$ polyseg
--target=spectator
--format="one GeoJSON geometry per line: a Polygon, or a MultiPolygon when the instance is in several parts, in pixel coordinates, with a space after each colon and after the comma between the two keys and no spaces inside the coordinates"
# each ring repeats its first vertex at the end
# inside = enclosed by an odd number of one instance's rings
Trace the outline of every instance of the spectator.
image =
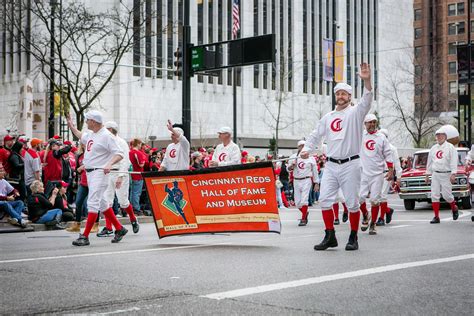
{"type": "Polygon", "coordinates": [[[11,218],[9,222],[13,225],[19,226],[26,229],[27,225],[26,221],[22,217],[22,213],[24,210],[25,206],[23,202],[19,200],[15,200],[15,197],[19,195],[17,191],[13,187],[5,178],[5,171],[2,166],[0,169],[0,204],[7,212],[11,218]]]}
{"type": "Polygon", "coordinates": [[[62,210],[62,221],[65,222],[73,221],[75,218],[73,210],[69,207],[66,194],[68,186],[68,182],[60,181],[56,185],[57,190],[53,190],[50,199],[54,197],[54,200],[51,200],[55,208],[62,210]]]}
{"type": "Polygon", "coordinates": [[[39,152],[41,149],[42,140],[36,138],[32,138],[30,142],[31,148],[28,148],[25,154],[24,161],[25,184],[28,195],[32,194],[31,193],[30,187],[34,180],[41,180],[41,173],[42,169],[41,162],[39,155],[39,152]]]}
{"type": "MultiPolygon", "coordinates": [[[[146,156],[140,149],[143,142],[139,139],[132,139],[132,148],[129,153],[129,157],[132,164],[133,172],[144,172],[144,166],[147,160],[146,156]]],[[[143,177],[139,174],[132,174],[131,176],[132,180],[131,187],[130,199],[135,212],[136,213],[140,213],[140,197],[142,192],[143,184],[143,177]]]]}
{"type": "Polygon", "coordinates": [[[26,201],[25,173],[24,170],[24,160],[21,154],[23,148],[23,144],[20,142],[15,142],[11,149],[11,153],[8,160],[10,167],[10,171],[8,179],[10,180],[10,182],[19,193],[21,201],[26,201]]]}
{"type": "Polygon", "coordinates": [[[162,158],[160,157],[162,156],[160,151],[156,148],[153,148],[149,159],[149,170],[152,171],[158,171],[160,167],[162,158]]]}
{"type": "Polygon", "coordinates": [[[6,135],[4,138],[4,143],[2,148],[0,148],[0,163],[2,164],[5,171],[6,175],[8,175],[10,171],[10,166],[8,160],[9,157],[11,152],[11,148],[14,142],[15,139],[16,138],[10,135],[6,135]]]}
{"type": "Polygon", "coordinates": [[[256,161],[255,157],[250,155],[247,157],[247,163],[255,163],[256,161]]]}
{"type": "Polygon", "coordinates": [[[43,224],[54,227],[56,229],[64,229],[64,227],[60,224],[62,220],[62,213],[61,209],[55,208],[53,204],[54,204],[54,200],[59,191],[59,188],[54,188],[52,194],[49,201],[44,194],[44,187],[42,182],[38,180],[34,180],[30,187],[32,194],[28,198],[28,207],[29,213],[28,218],[34,223],[43,224]]]}
{"type": "Polygon", "coordinates": [[[194,170],[199,170],[204,168],[203,161],[202,162],[203,157],[201,153],[198,151],[197,151],[193,153],[191,157],[192,160],[191,165],[191,169],[194,170]]]}
{"type": "Polygon", "coordinates": [[[241,163],[244,164],[248,163],[248,152],[246,151],[242,151],[241,156],[242,156],[241,159],[241,163]]]}
{"type": "Polygon", "coordinates": [[[63,148],[60,147],[61,143],[56,140],[52,140],[44,153],[43,161],[45,165],[43,170],[44,180],[44,184],[47,185],[51,181],[62,181],[62,156],[70,152],[71,150],[71,146],[66,146],[63,148]]]}
{"type": "Polygon", "coordinates": [[[214,153],[214,148],[211,147],[207,149],[207,154],[205,158],[204,156],[203,163],[204,168],[209,168],[209,163],[212,159],[212,157],[214,153]]]}

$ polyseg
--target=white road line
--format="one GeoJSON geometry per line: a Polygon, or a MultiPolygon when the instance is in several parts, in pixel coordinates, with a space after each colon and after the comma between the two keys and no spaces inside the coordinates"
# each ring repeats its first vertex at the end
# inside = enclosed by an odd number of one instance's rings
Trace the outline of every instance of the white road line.
{"type": "Polygon", "coordinates": [[[393,229],[397,228],[410,227],[414,225],[397,225],[395,226],[389,226],[389,228],[393,229]]]}
{"type": "MultiPolygon", "coordinates": [[[[459,220],[459,218],[463,218],[471,215],[473,213],[469,211],[458,211],[461,213],[458,218],[459,220]]],[[[442,221],[453,221],[452,214],[451,215],[451,216],[444,218],[439,219],[442,221]]]]}
{"type": "Polygon", "coordinates": [[[122,313],[126,313],[136,311],[140,311],[140,308],[136,307],[134,307],[130,308],[121,310],[118,310],[110,312],[100,313],[96,315],[109,315],[122,313]]]}
{"type": "Polygon", "coordinates": [[[200,296],[205,298],[219,300],[244,296],[274,291],[321,283],[352,278],[380,273],[412,268],[429,265],[452,262],[457,261],[474,259],[474,253],[464,255],[435,259],[411,262],[397,264],[366,269],[330,275],[297,280],[246,288],[223,292],[209,294],[200,296]]]}

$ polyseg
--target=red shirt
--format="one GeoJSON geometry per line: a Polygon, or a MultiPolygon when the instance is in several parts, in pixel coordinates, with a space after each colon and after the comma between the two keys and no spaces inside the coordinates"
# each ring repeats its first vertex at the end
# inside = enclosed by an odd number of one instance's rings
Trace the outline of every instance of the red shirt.
{"type": "Polygon", "coordinates": [[[61,159],[53,157],[53,151],[49,151],[47,156],[45,160],[46,165],[43,170],[44,179],[44,183],[47,184],[49,180],[50,181],[61,181],[62,179],[62,164],[61,159]]]}
{"type": "MultiPolygon", "coordinates": [[[[144,167],[140,167],[140,164],[142,164],[146,163],[147,159],[146,155],[141,151],[135,149],[131,149],[129,153],[129,157],[132,164],[133,170],[134,171],[144,172],[144,167]]],[[[131,174],[132,180],[142,180],[142,176],[135,174],[131,174]]]]}
{"type": "MultiPolygon", "coordinates": [[[[80,177],[79,184],[86,187],[88,186],[87,179],[87,175],[86,177],[87,172],[84,170],[80,173],[80,177]]],[[[81,166],[83,165],[82,161],[83,161],[84,156],[82,153],[78,158],[78,162],[79,166],[81,166]]]]}
{"type": "Polygon", "coordinates": [[[10,172],[10,166],[8,162],[8,158],[9,158],[11,152],[8,149],[4,148],[0,148],[0,162],[3,166],[7,174],[10,172]]]}

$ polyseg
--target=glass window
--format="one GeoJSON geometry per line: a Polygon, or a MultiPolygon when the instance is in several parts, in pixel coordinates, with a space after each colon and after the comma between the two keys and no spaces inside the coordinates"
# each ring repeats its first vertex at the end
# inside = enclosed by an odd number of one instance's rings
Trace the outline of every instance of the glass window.
{"type": "Polygon", "coordinates": [[[415,47],[414,54],[416,59],[417,58],[421,56],[422,47],[415,47]]]}
{"type": "Polygon", "coordinates": [[[456,4],[452,4],[448,5],[448,16],[455,16],[456,14],[456,4]]]}
{"type": "Polygon", "coordinates": [[[453,42],[448,44],[448,54],[451,55],[455,55],[457,52],[457,47],[456,49],[457,43],[455,42],[453,42]]]}
{"type": "Polygon", "coordinates": [[[414,20],[416,21],[421,20],[422,16],[421,13],[422,13],[421,9],[415,9],[414,12],[414,20]]]}
{"type": "Polygon", "coordinates": [[[455,35],[456,33],[456,25],[455,23],[451,23],[449,24],[448,25],[448,35],[455,35]]]}
{"type": "Polygon", "coordinates": [[[420,96],[422,92],[422,85],[418,84],[416,85],[415,86],[415,94],[416,96],[420,96]]]}
{"type": "Polygon", "coordinates": [[[457,34],[464,34],[465,32],[465,22],[459,22],[457,32],[457,34]]]}
{"type": "Polygon", "coordinates": [[[417,39],[421,38],[422,33],[422,29],[420,28],[416,28],[415,31],[415,39],[417,39]]]}
{"type": "Polygon", "coordinates": [[[451,94],[456,94],[457,92],[457,82],[455,81],[450,81],[449,84],[449,89],[448,93],[451,94]]]}
{"type": "Polygon", "coordinates": [[[449,62],[448,65],[448,70],[449,74],[456,74],[456,62],[449,62]]]}
{"type": "Polygon", "coordinates": [[[461,2],[457,4],[457,15],[464,15],[465,11],[465,6],[464,2],[461,2]]]}
{"type": "Polygon", "coordinates": [[[422,71],[421,70],[421,66],[417,65],[415,65],[415,74],[416,76],[420,76],[422,71]]]}
{"type": "Polygon", "coordinates": [[[471,0],[471,13],[474,13],[474,0],[471,0]]]}

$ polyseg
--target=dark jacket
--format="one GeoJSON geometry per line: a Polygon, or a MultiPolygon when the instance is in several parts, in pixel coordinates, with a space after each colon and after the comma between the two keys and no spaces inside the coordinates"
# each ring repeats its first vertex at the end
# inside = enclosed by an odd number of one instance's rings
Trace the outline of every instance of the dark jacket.
{"type": "Polygon", "coordinates": [[[53,204],[51,204],[44,194],[40,193],[34,193],[29,196],[27,201],[28,207],[28,216],[29,220],[35,222],[41,218],[46,212],[54,208],[53,204]]]}
{"type": "Polygon", "coordinates": [[[21,151],[23,147],[23,145],[19,142],[15,142],[12,147],[11,150],[11,154],[8,159],[10,165],[11,171],[10,169],[9,177],[13,179],[24,179],[24,160],[22,156],[21,155],[21,151]]]}

